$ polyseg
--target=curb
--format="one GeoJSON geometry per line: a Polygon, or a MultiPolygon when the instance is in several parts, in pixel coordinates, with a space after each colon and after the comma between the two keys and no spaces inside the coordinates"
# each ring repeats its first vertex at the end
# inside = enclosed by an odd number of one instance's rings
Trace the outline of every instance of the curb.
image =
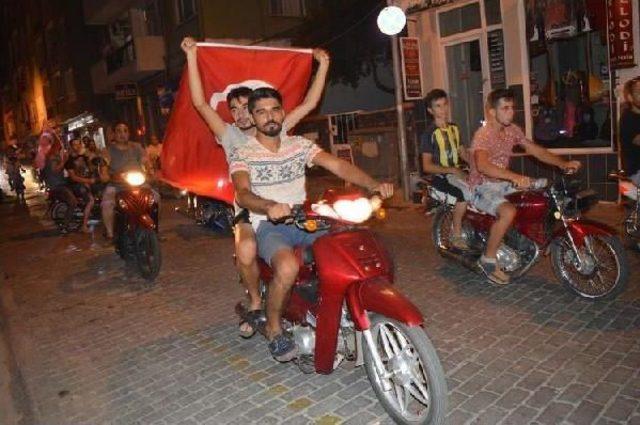
{"type": "MultiPolygon", "coordinates": [[[[27,389],[14,353],[11,347],[10,340],[10,334],[7,310],[6,306],[10,289],[5,284],[0,289],[0,424],[5,425],[30,425],[35,424],[30,399],[28,395],[27,389]]],[[[8,280],[6,276],[2,276],[4,281],[8,280]]]]}

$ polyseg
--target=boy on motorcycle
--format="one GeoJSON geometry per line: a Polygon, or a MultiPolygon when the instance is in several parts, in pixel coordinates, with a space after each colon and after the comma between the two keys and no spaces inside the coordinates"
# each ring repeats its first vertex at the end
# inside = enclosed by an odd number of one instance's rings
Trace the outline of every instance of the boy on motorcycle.
{"type": "Polygon", "coordinates": [[[567,170],[578,170],[582,164],[577,161],[566,161],[542,147],[527,139],[521,129],[513,123],[514,115],[514,95],[511,90],[497,89],[490,93],[487,100],[487,123],[478,129],[473,137],[471,150],[473,154],[469,182],[473,191],[471,203],[479,210],[498,217],[491,227],[485,253],[479,258],[479,265],[490,281],[502,285],[509,283],[509,277],[500,267],[496,259],[498,249],[516,214],[516,207],[505,199],[507,195],[516,191],[529,188],[531,184],[531,178],[508,170],[510,159],[513,155],[513,148],[517,145],[521,146],[526,152],[542,162],[567,170]]]}
{"type": "Polygon", "coordinates": [[[76,137],[70,141],[71,152],[65,164],[65,169],[67,170],[72,190],[77,197],[82,200],[84,206],[82,230],[85,234],[89,232],[88,223],[89,218],[94,205],[95,200],[91,191],[91,185],[95,184],[97,179],[92,177],[89,158],[85,154],[85,148],[80,138],[76,137]]]}
{"type": "MultiPolygon", "coordinates": [[[[190,93],[194,106],[210,128],[225,151],[228,161],[232,151],[247,144],[248,140],[257,133],[247,110],[248,99],[252,90],[247,87],[236,87],[227,94],[227,103],[234,121],[233,125],[225,123],[205,99],[202,83],[197,64],[197,46],[194,39],[187,37],[182,41],[181,46],[187,57],[190,93]]],[[[249,295],[249,316],[256,320],[262,318],[261,301],[259,290],[259,271],[256,256],[256,239],[246,211],[240,211],[235,218],[235,250],[239,272],[249,295]]],[[[289,113],[282,126],[283,135],[316,107],[322,94],[330,62],[329,55],[323,50],[315,48],[313,55],[319,64],[315,77],[303,102],[289,113]]],[[[255,323],[242,322],[240,326],[240,335],[245,338],[250,337],[255,333],[255,323]]]]}
{"type": "Polygon", "coordinates": [[[260,88],[253,91],[248,100],[248,109],[256,129],[256,136],[249,139],[246,145],[236,149],[230,158],[230,171],[236,192],[236,200],[240,206],[249,210],[251,223],[256,233],[258,255],[272,266],[275,278],[269,284],[266,312],[266,322],[265,333],[272,356],[279,361],[289,361],[296,357],[297,349],[293,340],[282,333],[281,318],[285,302],[297,276],[299,264],[292,248],[312,244],[322,233],[307,233],[294,226],[278,222],[291,215],[291,205],[303,203],[306,199],[305,182],[305,168],[318,164],[349,182],[373,191],[379,191],[384,198],[393,195],[393,185],[385,183],[379,183],[355,166],[323,151],[310,140],[297,136],[288,136],[281,131],[285,115],[280,92],[270,88],[260,88]]]}
{"type": "Polygon", "coordinates": [[[453,234],[450,240],[452,247],[461,250],[469,249],[464,239],[461,235],[462,229],[462,220],[467,208],[466,199],[469,195],[467,190],[465,190],[467,175],[461,168],[462,159],[469,163],[466,150],[460,142],[460,133],[457,125],[449,122],[450,113],[447,93],[440,89],[434,89],[429,92],[425,98],[425,105],[432,121],[421,138],[420,150],[423,172],[433,175],[431,186],[437,190],[457,199],[453,212],[453,234]],[[455,178],[456,185],[452,184],[449,178],[455,178]]]}

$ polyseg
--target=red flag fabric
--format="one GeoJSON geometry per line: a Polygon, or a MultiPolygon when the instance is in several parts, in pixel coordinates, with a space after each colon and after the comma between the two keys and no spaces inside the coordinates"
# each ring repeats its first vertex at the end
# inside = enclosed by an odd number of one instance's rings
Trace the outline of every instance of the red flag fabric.
{"type": "MultiPolygon", "coordinates": [[[[311,50],[274,48],[258,46],[238,46],[208,43],[198,43],[198,63],[206,99],[226,122],[233,123],[226,101],[226,95],[232,89],[239,86],[247,86],[253,89],[268,86],[278,89],[283,97],[283,108],[289,112],[303,100],[311,73],[311,50]]],[[[173,186],[206,196],[232,203],[234,197],[233,188],[229,178],[225,154],[212,132],[193,106],[189,91],[187,70],[185,66],[165,135],[161,159],[162,169],[160,178],[173,186]]]]}

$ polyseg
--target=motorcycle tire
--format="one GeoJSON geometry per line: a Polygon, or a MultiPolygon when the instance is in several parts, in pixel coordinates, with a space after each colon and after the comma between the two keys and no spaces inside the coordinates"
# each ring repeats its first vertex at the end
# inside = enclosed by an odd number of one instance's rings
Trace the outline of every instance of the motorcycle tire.
{"type": "Polygon", "coordinates": [[[376,344],[384,365],[391,374],[391,391],[384,391],[379,375],[373,361],[373,356],[367,343],[363,343],[364,363],[367,375],[377,397],[383,407],[397,424],[444,424],[447,410],[447,388],[444,371],[434,347],[423,328],[418,326],[409,326],[381,315],[370,316],[372,337],[376,344]],[[415,414],[413,409],[416,405],[423,410],[415,414]],[[406,401],[407,405],[403,408],[399,405],[406,401]],[[427,398],[423,395],[427,391],[427,398]],[[389,363],[393,364],[388,368],[389,363]],[[419,382],[414,378],[419,378],[419,382]]]}
{"type": "Polygon", "coordinates": [[[136,261],[140,275],[149,282],[153,282],[157,276],[160,270],[162,261],[159,241],[157,233],[153,230],[144,228],[138,228],[135,233],[135,253],[136,261]]]}
{"type": "MultiPolygon", "coordinates": [[[[63,227],[64,222],[67,211],[69,207],[66,202],[56,202],[51,208],[50,216],[52,221],[59,227],[63,227]]],[[[76,220],[73,216],[68,225],[68,231],[77,231],[81,227],[81,223],[76,220]]]]}
{"type": "Polygon", "coordinates": [[[450,248],[450,243],[449,239],[452,228],[453,218],[453,213],[451,209],[447,208],[442,208],[437,211],[434,217],[432,224],[432,237],[433,243],[439,254],[444,257],[442,250],[446,250],[450,248]]]}
{"type": "Polygon", "coordinates": [[[588,235],[589,240],[592,245],[597,244],[602,252],[602,257],[593,253],[595,266],[593,272],[588,273],[589,277],[578,269],[572,259],[574,255],[569,241],[565,238],[554,241],[551,247],[551,256],[552,268],[555,275],[569,291],[585,299],[592,300],[602,300],[615,298],[623,290],[627,283],[629,275],[629,267],[627,257],[622,243],[618,237],[612,236],[588,235]],[[615,261],[615,278],[608,284],[604,283],[600,270],[606,264],[603,257],[607,254],[615,261]],[[586,284],[579,282],[580,277],[586,279],[586,284]],[[596,279],[600,280],[601,286],[596,285],[596,279]]]}

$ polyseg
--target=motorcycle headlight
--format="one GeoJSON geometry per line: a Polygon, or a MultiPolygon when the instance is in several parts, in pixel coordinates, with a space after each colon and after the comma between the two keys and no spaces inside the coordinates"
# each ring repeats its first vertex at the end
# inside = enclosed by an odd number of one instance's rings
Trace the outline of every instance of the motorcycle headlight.
{"type": "Polygon", "coordinates": [[[333,205],[334,210],[340,219],[353,223],[361,223],[369,219],[374,211],[374,207],[368,198],[359,198],[355,200],[338,200],[333,205]]]}
{"type": "Polygon", "coordinates": [[[134,171],[130,172],[127,172],[124,177],[125,180],[129,185],[134,186],[138,186],[143,185],[146,179],[143,173],[142,173],[138,171],[134,171]]]}

